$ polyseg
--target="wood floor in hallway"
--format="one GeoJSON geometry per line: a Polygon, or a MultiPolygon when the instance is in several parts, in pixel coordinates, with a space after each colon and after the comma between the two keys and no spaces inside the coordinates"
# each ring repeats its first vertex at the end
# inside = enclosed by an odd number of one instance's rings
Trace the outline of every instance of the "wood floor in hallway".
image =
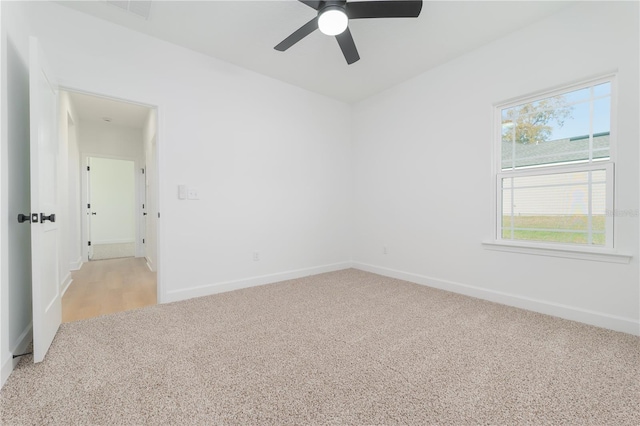
{"type": "Polygon", "coordinates": [[[123,258],[118,259],[102,260],[87,262],[82,265],[81,269],[72,273],[73,281],[62,298],[62,322],[69,322],[157,304],[157,284],[156,273],[149,270],[144,258],[123,258]]]}

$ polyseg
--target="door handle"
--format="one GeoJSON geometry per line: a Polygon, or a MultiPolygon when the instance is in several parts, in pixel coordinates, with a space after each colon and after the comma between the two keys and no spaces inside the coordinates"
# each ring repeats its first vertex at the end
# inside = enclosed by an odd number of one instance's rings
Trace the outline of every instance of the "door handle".
{"type": "Polygon", "coordinates": [[[98,214],[95,212],[90,213],[93,215],[94,215],[98,214]]]}
{"type": "Polygon", "coordinates": [[[34,213],[30,215],[26,215],[19,213],[17,219],[19,223],[29,222],[36,223],[38,222],[38,214],[34,213]]]}
{"type": "Polygon", "coordinates": [[[55,214],[51,214],[47,216],[46,216],[42,213],[40,213],[40,222],[43,223],[48,220],[53,223],[54,221],[55,223],[55,214]]]}
{"type": "Polygon", "coordinates": [[[34,223],[38,223],[38,213],[34,213],[30,215],[32,216],[22,214],[18,214],[18,215],[17,219],[19,223],[29,222],[34,223]]]}
{"type": "Polygon", "coordinates": [[[146,216],[148,214],[145,212],[143,212],[143,216],[146,216]]]}

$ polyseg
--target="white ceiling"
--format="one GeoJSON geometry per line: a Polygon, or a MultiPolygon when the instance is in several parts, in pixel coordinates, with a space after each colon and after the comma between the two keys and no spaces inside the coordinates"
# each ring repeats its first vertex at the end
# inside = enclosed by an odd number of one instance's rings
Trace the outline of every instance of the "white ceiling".
{"type": "Polygon", "coordinates": [[[571,2],[539,1],[425,1],[419,18],[353,20],[349,25],[362,59],[352,65],[347,65],[334,37],[328,37],[316,31],[285,52],[277,52],[273,47],[317,14],[314,10],[296,0],[172,1],[153,0],[148,21],[102,0],[98,1],[60,1],[64,5],[89,14],[223,60],[306,89],[348,102],[356,102],[399,83],[554,13],[571,2]]]}
{"type": "Polygon", "coordinates": [[[142,129],[149,114],[150,108],[136,104],[74,92],[68,92],[73,106],[80,120],[95,122],[96,121],[108,121],[115,125],[132,128],[142,129]]]}

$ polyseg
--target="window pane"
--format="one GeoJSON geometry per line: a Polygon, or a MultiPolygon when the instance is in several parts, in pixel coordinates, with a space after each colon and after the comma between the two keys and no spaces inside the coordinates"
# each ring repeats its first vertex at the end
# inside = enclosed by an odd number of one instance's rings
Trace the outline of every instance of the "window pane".
{"type": "MultiPolygon", "coordinates": [[[[552,128],[552,140],[557,142],[575,138],[588,138],[590,130],[590,103],[587,99],[587,101],[572,105],[570,108],[570,115],[564,120],[560,124],[556,123],[550,123],[550,127],[552,128]]],[[[588,155],[583,158],[587,159],[588,155]]],[[[585,148],[589,148],[587,144],[585,148]]]]}
{"type": "Polygon", "coordinates": [[[502,187],[505,188],[509,188],[511,187],[513,183],[513,179],[509,178],[504,178],[506,179],[502,179],[502,187]]]}
{"type": "Polygon", "coordinates": [[[565,243],[605,245],[606,170],[599,170],[594,172],[577,172],[507,178],[503,179],[502,202],[502,238],[507,239],[565,243]],[[509,188],[504,186],[504,180],[513,180],[513,186],[509,188]]]}
{"type": "Polygon", "coordinates": [[[501,110],[502,121],[501,134],[502,170],[526,167],[591,161],[593,159],[609,159],[609,143],[611,104],[611,82],[593,86],[501,110]]]}
{"type": "MultiPolygon", "coordinates": [[[[604,236],[606,220],[606,183],[594,183],[592,186],[592,224],[594,232],[602,233],[602,242],[599,244],[605,244],[605,234],[604,236]]],[[[604,171],[593,172],[593,181],[596,182],[602,178],[598,179],[596,175],[601,173],[604,174],[604,171]]]]}
{"type": "Polygon", "coordinates": [[[567,103],[572,103],[585,101],[589,99],[591,95],[591,91],[589,87],[581,89],[575,91],[569,92],[563,95],[567,103]]]}
{"type": "Polygon", "coordinates": [[[594,86],[594,96],[597,97],[611,94],[611,82],[607,82],[596,86],[594,86]]]}
{"type": "Polygon", "coordinates": [[[610,114],[611,101],[610,97],[605,97],[594,101],[594,109],[593,126],[593,130],[594,134],[603,133],[608,133],[610,130],[610,124],[611,112],[610,114]]]}

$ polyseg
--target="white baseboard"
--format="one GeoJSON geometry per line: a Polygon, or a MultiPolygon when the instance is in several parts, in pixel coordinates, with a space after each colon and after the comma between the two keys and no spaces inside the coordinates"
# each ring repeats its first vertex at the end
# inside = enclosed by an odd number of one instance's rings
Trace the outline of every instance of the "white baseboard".
{"type": "Polygon", "coordinates": [[[359,262],[354,262],[352,267],[362,270],[393,278],[399,279],[423,285],[498,303],[592,325],[635,335],[640,335],[640,322],[631,318],[621,317],[542,300],[535,299],[459,283],[377,266],[359,262]]]}
{"type": "Polygon", "coordinates": [[[69,287],[73,280],[70,271],[66,276],[61,284],[61,297],[64,296],[65,293],[69,287]]]}
{"type": "Polygon", "coordinates": [[[339,263],[288,271],[236,280],[171,291],[167,292],[166,298],[163,298],[163,302],[171,302],[183,300],[246,288],[258,286],[288,280],[295,279],[318,274],[351,268],[353,266],[351,262],[343,262],[339,263]]]}
{"type": "Polygon", "coordinates": [[[13,358],[13,354],[18,354],[25,353],[32,340],[32,323],[30,323],[19,337],[8,355],[10,357],[4,361],[2,365],[0,379],[0,388],[4,385],[20,359],[21,358],[13,358]]]}
{"type": "Polygon", "coordinates": [[[81,269],[83,262],[82,257],[79,257],[76,261],[70,262],[70,271],[75,271],[81,269]]]}
{"type": "Polygon", "coordinates": [[[128,244],[135,243],[135,239],[113,239],[111,240],[106,240],[92,241],[92,245],[97,245],[116,244],[128,244]]]}

